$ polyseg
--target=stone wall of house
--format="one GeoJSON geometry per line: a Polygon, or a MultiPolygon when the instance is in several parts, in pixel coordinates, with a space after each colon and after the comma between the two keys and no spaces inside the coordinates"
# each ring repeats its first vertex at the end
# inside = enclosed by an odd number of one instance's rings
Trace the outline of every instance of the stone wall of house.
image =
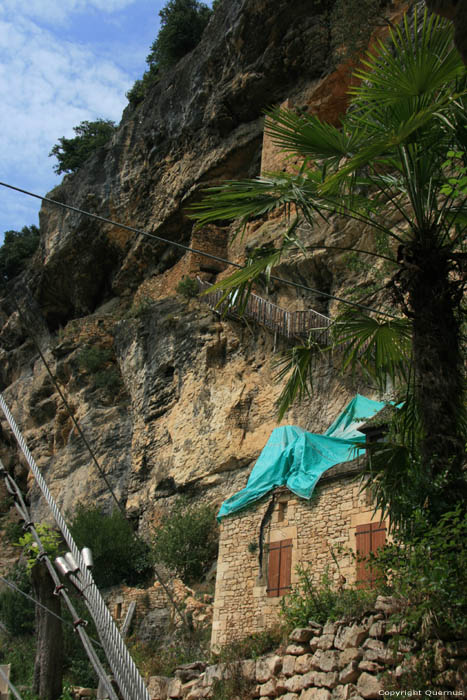
{"type": "Polygon", "coordinates": [[[172,699],[197,700],[201,698],[222,697],[215,691],[216,682],[228,684],[234,677],[237,682],[230,685],[231,695],[221,694],[234,700],[252,700],[258,698],[278,698],[282,700],[363,700],[390,697],[420,697],[445,696],[464,697],[467,690],[467,640],[447,642],[437,639],[427,640],[422,650],[417,642],[401,635],[401,627],[391,622],[391,615],[397,610],[398,604],[394,598],[379,596],[373,609],[360,618],[352,621],[329,622],[323,626],[311,621],[307,627],[292,631],[285,649],[254,660],[246,660],[208,666],[198,663],[187,665],[176,670],[174,678],[152,677],[149,684],[150,700],[168,700],[172,699]],[[430,661],[424,671],[420,661],[424,654],[430,661]]]}
{"type": "Polygon", "coordinates": [[[248,509],[223,519],[221,526],[213,621],[212,648],[216,649],[236,639],[272,627],[277,620],[281,597],[267,597],[267,582],[268,545],[281,540],[292,539],[291,585],[298,581],[297,566],[307,567],[314,581],[319,582],[326,570],[337,585],[354,582],[356,578],[356,543],[355,532],[358,525],[380,521],[380,516],[355,478],[358,468],[355,462],[332,468],[323,476],[309,501],[298,497],[285,488],[280,488],[248,509]],[[271,499],[275,499],[272,514],[266,518],[271,499]],[[337,567],[333,554],[339,563],[337,567]],[[262,533],[260,546],[260,529],[262,533]]]}

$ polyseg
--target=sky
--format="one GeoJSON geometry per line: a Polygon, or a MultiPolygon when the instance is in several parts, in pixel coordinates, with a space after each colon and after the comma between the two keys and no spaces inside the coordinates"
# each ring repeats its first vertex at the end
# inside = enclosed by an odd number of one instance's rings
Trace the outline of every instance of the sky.
{"type": "MultiPolygon", "coordinates": [[[[112,119],[118,123],[127,102],[125,95],[136,79],[140,78],[146,67],[145,59],[159,29],[159,11],[168,0],[0,0],[0,181],[44,195],[60,182],[63,176],[56,176],[53,169],[56,159],[47,155],[61,136],[74,137],[73,127],[85,120],[93,121],[98,118],[112,119]]],[[[39,201],[0,186],[0,244],[6,230],[20,230],[24,225],[38,224],[39,201]]]]}

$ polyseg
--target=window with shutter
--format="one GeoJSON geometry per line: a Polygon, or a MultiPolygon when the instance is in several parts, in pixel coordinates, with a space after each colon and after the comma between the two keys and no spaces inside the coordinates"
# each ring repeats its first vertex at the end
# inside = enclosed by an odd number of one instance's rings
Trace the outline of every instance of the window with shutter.
{"type": "Polygon", "coordinates": [[[380,522],[378,523],[370,523],[363,525],[357,525],[356,530],[357,573],[357,584],[361,587],[372,587],[375,583],[377,573],[372,567],[366,566],[371,553],[376,553],[379,548],[385,545],[386,539],[386,522],[380,522]]]}
{"type": "Polygon", "coordinates": [[[268,570],[268,580],[267,593],[268,597],[275,597],[280,596],[289,591],[291,586],[292,541],[292,539],[269,543],[268,570]]]}

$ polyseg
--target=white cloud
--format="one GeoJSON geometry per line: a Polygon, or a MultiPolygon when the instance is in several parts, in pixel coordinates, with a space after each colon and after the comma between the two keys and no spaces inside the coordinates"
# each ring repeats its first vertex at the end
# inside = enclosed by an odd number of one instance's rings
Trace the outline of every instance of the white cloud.
{"type": "MultiPolygon", "coordinates": [[[[100,47],[65,41],[51,31],[41,26],[25,15],[13,0],[3,0],[4,4],[0,10],[0,151],[0,179],[43,194],[57,183],[57,179],[53,172],[54,159],[48,159],[49,151],[61,136],[74,136],[72,127],[84,120],[92,120],[100,117],[118,120],[126,103],[125,92],[133,82],[131,76],[114,61],[108,51],[100,47]],[[15,6],[14,19],[4,9],[9,6],[15,6]]],[[[7,229],[18,227],[17,223],[10,223],[15,196],[6,196],[0,187],[0,234],[7,229]]],[[[129,4],[130,0],[65,0],[61,5],[73,6],[120,7],[129,4]]],[[[27,5],[40,6],[46,12],[59,7],[59,0],[35,0],[27,5]]],[[[24,214],[32,210],[24,202],[18,201],[18,207],[24,214]]],[[[22,225],[32,223],[29,215],[22,225]]]]}
{"type": "Polygon", "coordinates": [[[133,4],[136,0],[2,0],[2,7],[0,11],[9,14],[37,20],[41,22],[50,23],[54,25],[66,24],[71,21],[72,15],[79,12],[88,12],[94,10],[110,13],[121,10],[133,4]]]}

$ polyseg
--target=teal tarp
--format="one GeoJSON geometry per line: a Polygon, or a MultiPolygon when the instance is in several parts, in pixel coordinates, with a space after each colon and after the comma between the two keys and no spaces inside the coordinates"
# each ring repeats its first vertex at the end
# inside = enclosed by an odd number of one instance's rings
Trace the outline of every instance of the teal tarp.
{"type": "Polygon", "coordinates": [[[260,498],[276,487],[285,485],[293,492],[302,498],[309,499],[322,473],[334,465],[356,458],[363,451],[355,446],[355,442],[364,442],[365,436],[357,429],[385,406],[384,402],[373,401],[357,394],[323,435],[309,433],[296,426],[283,426],[275,429],[259,457],[250,475],[246,487],[225,501],[222,505],[218,514],[219,520],[241,509],[260,498]]]}

